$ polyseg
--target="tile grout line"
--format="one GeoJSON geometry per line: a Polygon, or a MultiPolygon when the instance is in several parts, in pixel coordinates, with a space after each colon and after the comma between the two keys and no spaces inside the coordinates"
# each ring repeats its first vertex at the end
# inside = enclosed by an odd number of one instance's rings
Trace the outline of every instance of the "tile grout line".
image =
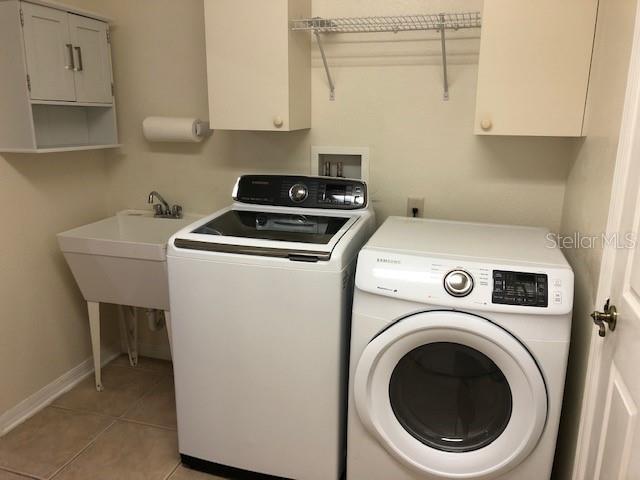
{"type": "Polygon", "coordinates": [[[61,406],[51,406],[48,408],[53,408],[61,410],[70,413],[74,413],[86,415],[88,414],[93,415],[114,421],[120,421],[125,423],[129,423],[152,427],[164,430],[177,431],[177,427],[151,423],[127,418],[108,415],[91,411],[75,409],[61,406]]]}
{"type": "MultiPolygon", "coordinates": [[[[115,358],[104,367],[109,365],[115,367],[130,368],[136,370],[141,370],[156,373],[162,373],[167,368],[160,368],[148,367],[137,365],[132,367],[127,359],[123,365],[113,363],[120,357],[115,358]]],[[[171,364],[171,371],[173,371],[173,362],[169,360],[159,359],[152,357],[138,357],[140,358],[145,358],[155,360],[162,362],[166,362],[171,364]]],[[[120,356],[125,357],[128,355],[125,353],[120,356]]]]}
{"type": "Polygon", "coordinates": [[[129,422],[168,430],[176,431],[177,427],[149,423],[126,418],[126,415],[132,411],[160,385],[164,381],[173,377],[173,365],[170,372],[137,366],[133,367],[128,364],[122,365],[113,365],[115,359],[104,367],[109,366],[124,369],[131,369],[135,371],[157,375],[156,381],[151,384],[148,390],[141,395],[132,405],[125,409],[123,413],[117,416],[76,408],[61,406],[52,404],[51,407],[59,408],[68,411],[81,413],[98,415],[112,419],[118,419],[129,422]]]}
{"type": "Polygon", "coordinates": [[[62,466],[54,470],[51,474],[42,476],[25,472],[7,467],[0,466],[0,471],[4,470],[13,473],[23,476],[25,476],[30,479],[43,480],[51,479],[72,462],[88,448],[104,433],[116,423],[117,418],[106,415],[94,413],[95,412],[82,412],[51,405],[45,408],[59,409],[71,414],[85,414],[89,413],[95,416],[110,420],[110,422],[92,438],[76,453],[71,456],[69,460],[65,461],[62,466]]]}
{"type": "Polygon", "coordinates": [[[0,472],[4,471],[10,473],[26,478],[30,480],[46,480],[42,477],[24,472],[4,466],[0,466],[0,472]]]}
{"type": "Polygon", "coordinates": [[[89,441],[87,445],[83,448],[76,454],[72,456],[69,460],[47,477],[46,476],[47,480],[54,479],[58,475],[68,466],[72,463],[88,449],[96,443],[97,439],[103,435],[106,432],[111,429],[116,422],[115,420],[111,420],[113,421],[109,424],[93,438],[89,441]]]}
{"type": "Polygon", "coordinates": [[[50,405],[48,408],[58,409],[69,413],[73,413],[85,415],[92,415],[97,416],[103,418],[114,420],[119,418],[119,417],[102,413],[89,410],[86,410],[57,405],[50,405]]]}
{"type": "Polygon", "coordinates": [[[181,459],[179,458],[177,463],[168,474],[168,475],[163,478],[163,480],[169,480],[181,465],[181,459]]]}
{"type": "Polygon", "coordinates": [[[177,427],[174,427],[157,424],[149,423],[136,420],[132,419],[122,418],[118,418],[116,420],[121,421],[119,422],[134,424],[149,427],[156,428],[161,430],[177,432],[177,427]]]}
{"type": "MultiPolygon", "coordinates": [[[[125,409],[123,413],[119,415],[112,415],[85,409],[74,407],[70,407],[53,403],[49,406],[67,411],[86,414],[91,414],[109,418],[112,419],[117,419],[122,418],[134,408],[141,401],[146,397],[165,379],[169,377],[169,375],[165,375],[159,372],[155,371],[141,369],[143,373],[147,372],[156,374],[158,376],[157,380],[150,385],[149,389],[145,392],[137,399],[136,399],[132,405],[125,409]]],[[[137,369],[137,367],[133,367],[117,365],[111,365],[111,362],[108,366],[127,369],[137,369]]]]}
{"type": "Polygon", "coordinates": [[[130,370],[144,374],[151,374],[156,375],[161,378],[167,378],[173,376],[173,366],[170,373],[161,369],[156,369],[140,367],[136,366],[132,367],[128,365],[116,365],[109,363],[102,368],[110,367],[120,369],[130,370]]]}
{"type": "Polygon", "coordinates": [[[71,408],[63,406],[53,406],[49,407],[57,409],[64,411],[68,413],[83,415],[92,415],[111,420],[118,420],[120,417],[115,416],[88,410],[79,409],[75,408],[71,408]]]}
{"type": "MultiPolygon", "coordinates": [[[[143,374],[152,374],[157,377],[151,384],[146,392],[145,392],[118,416],[109,415],[107,414],[84,409],[52,404],[47,407],[52,409],[66,412],[70,414],[87,415],[91,415],[102,418],[108,421],[104,428],[96,433],[88,442],[60,466],[51,473],[48,473],[42,476],[17,470],[7,466],[0,466],[0,472],[4,471],[10,473],[23,477],[27,480],[51,480],[58,476],[68,467],[96,443],[103,435],[114,427],[118,423],[127,423],[156,429],[164,431],[177,431],[177,427],[150,423],[133,419],[124,418],[125,416],[136,408],[158,388],[162,382],[172,378],[172,372],[136,367],[131,367],[127,365],[110,365],[121,369],[131,369],[136,370],[143,374]]],[[[176,464],[163,479],[167,480],[178,469],[181,464],[180,458],[176,464]]]]}
{"type": "Polygon", "coordinates": [[[158,380],[150,386],[149,390],[146,392],[139,398],[117,418],[123,418],[130,412],[156,389],[165,378],[164,376],[159,376],[158,380]]]}
{"type": "MultiPolygon", "coordinates": [[[[135,367],[127,363],[124,365],[114,365],[113,361],[109,364],[113,367],[129,369],[136,371],[140,371],[143,373],[150,373],[158,375],[158,379],[150,386],[149,390],[143,393],[130,407],[126,408],[124,412],[120,415],[112,418],[117,418],[122,419],[125,415],[131,411],[158,386],[164,379],[169,377],[171,374],[150,368],[140,367],[136,365],[135,367]]],[[[173,365],[171,370],[173,371],[173,365]]]]}
{"type": "MultiPolygon", "coordinates": [[[[161,429],[167,431],[173,431],[177,432],[177,427],[171,427],[143,422],[132,419],[126,418],[126,415],[132,411],[148,397],[152,394],[157,387],[164,381],[172,377],[173,377],[173,365],[171,371],[171,372],[154,371],[150,369],[141,368],[140,369],[148,372],[158,374],[159,378],[146,393],[145,393],[124,412],[118,419],[116,420],[144,426],[161,429]]],[[[179,458],[176,464],[162,480],[169,480],[171,476],[175,473],[182,463],[180,457],[179,458]]],[[[128,367],[131,368],[140,368],[136,367],[128,367]]]]}
{"type": "MultiPolygon", "coordinates": [[[[92,439],[89,442],[86,446],[81,449],[78,453],[74,455],[66,462],[49,476],[45,477],[28,477],[29,479],[42,480],[53,480],[81,456],[98,441],[100,437],[101,437],[114,427],[121,419],[114,417],[108,417],[113,421],[109,424],[92,439]]],[[[166,431],[175,431],[175,429],[168,429],[168,428],[155,425],[146,424],[139,422],[124,422],[126,423],[139,424],[139,425],[166,431]]],[[[181,460],[179,457],[177,463],[166,476],[162,480],[167,480],[177,469],[181,464],[181,460]]],[[[10,472],[14,474],[19,472],[10,472]]]]}

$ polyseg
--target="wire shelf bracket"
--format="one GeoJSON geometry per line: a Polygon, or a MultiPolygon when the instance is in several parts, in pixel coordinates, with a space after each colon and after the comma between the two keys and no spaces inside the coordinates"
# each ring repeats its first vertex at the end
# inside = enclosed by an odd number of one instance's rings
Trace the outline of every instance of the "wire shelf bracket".
{"type": "Polygon", "coordinates": [[[449,100],[449,90],[446,49],[446,30],[455,30],[473,28],[481,28],[481,17],[480,12],[465,12],[463,13],[449,13],[394,16],[360,17],[348,17],[329,19],[318,17],[307,19],[296,19],[291,21],[290,26],[291,31],[309,31],[314,34],[322,59],[330,91],[330,100],[335,100],[335,85],[326,56],[322,40],[321,34],[340,33],[367,33],[388,32],[397,33],[405,31],[438,31],[440,36],[442,55],[443,77],[443,100],[449,100]]]}
{"type": "Polygon", "coordinates": [[[449,99],[449,91],[448,74],[447,63],[446,46],[446,42],[444,22],[444,17],[445,16],[441,15],[441,19],[442,25],[440,29],[441,47],[442,55],[443,77],[443,100],[448,101],[449,99]]]}
{"type": "Polygon", "coordinates": [[[330,95],[329,97],[331,101],[335,101],[335,86],[328,63],[323,46],[321,39],[320,33],[314,30],[313,34],[314,33],[321,56],[325,70],[330,91],[330,95]]]}

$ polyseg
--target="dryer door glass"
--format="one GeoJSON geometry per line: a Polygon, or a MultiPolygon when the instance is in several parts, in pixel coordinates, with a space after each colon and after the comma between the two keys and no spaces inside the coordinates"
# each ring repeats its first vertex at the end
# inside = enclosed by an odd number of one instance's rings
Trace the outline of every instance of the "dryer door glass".
{"type": "Polygon", "coordinates": [[[393,371],[389,386],[391,407],[400,424],[414,437],[424,444],[439,450],[449,452],[466,452],[480,449],[489,444],[502,434],[510,419],[512,408],[512,393],[506,378],[493,361],[479,351],[461,344],[446,342],[436,342],[417,347],[401,358],[393,371]]]}

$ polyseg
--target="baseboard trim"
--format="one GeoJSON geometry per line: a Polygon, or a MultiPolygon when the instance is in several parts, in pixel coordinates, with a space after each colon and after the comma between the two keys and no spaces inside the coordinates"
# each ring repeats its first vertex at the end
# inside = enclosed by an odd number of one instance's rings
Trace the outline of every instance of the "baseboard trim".
{"type": "MultiPolygon", "coordinates": [[[[5,434],[37,413],[53,402],[57,398],[75,386],[85,378],[94,372],[92,356],[75,367],[68,371],[21,402],[0,415],[0,436],[5,434]]],[[[101,364],[105,365],[122,353],[118,349],[102,347],[102,355],[101,364]]]]}

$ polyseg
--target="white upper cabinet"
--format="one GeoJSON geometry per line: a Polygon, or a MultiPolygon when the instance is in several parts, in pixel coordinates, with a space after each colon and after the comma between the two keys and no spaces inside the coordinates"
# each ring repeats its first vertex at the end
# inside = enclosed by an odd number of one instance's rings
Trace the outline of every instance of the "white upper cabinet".
{"type": "Polygon", "coordinates": [[[22,2],[21,6],[22,10],[24,45],[31,91],[30,95],[32,100],[72,101],[88,103],[112,103],[113,99],[111,90],[112,74],[107,23],[46,6],[22,2]]]}
{"type": "Polygon", "coordinates": [[[106,17],[73,7],[68,7],[49,0],[0,0],[0,68],[2,83],[0,90],[0,152],[38,153],[118,147],[118,141],[115,104],[113,95],[109,29],[106,17]]]}
{"type": "Polygon", "coordinates": [[[32,99],[47,100],[76,101],[74,78],[74,72],[71,66],[73,59],[73,52],[69,34],[67,12],[29,3],[22,3],[23,30],[25,51],[30,82],[32,99]]]}
{"type": "Polygon", "coordinates": [[[213,129],[232,130],[259,130],[286,131],[310,128],[311,124],[310,36],[308,32],[290,32],[289,19],[310,17],[311,11],[311,0],[205,0],[206,44],[210,123],[213,129]]]}
{"type": "Polygon", "coordinates": [[[106,23],[74,14],[68,14],[70,41],[73,46],[75,69],[75,75],[76,101],[81,102],[112,103],[111,79],[112,72],[108,39],[108,27],[106,23]]]}
{"type": "Polygon", "coordinates": [[[485,0],[484,4],[479,63],[475,126],[475,133],[484,135],[581,136],[583,132],[583,123],[597,13],[598,0],[538,0],[534,1],[516,0],[485,0]]]}

